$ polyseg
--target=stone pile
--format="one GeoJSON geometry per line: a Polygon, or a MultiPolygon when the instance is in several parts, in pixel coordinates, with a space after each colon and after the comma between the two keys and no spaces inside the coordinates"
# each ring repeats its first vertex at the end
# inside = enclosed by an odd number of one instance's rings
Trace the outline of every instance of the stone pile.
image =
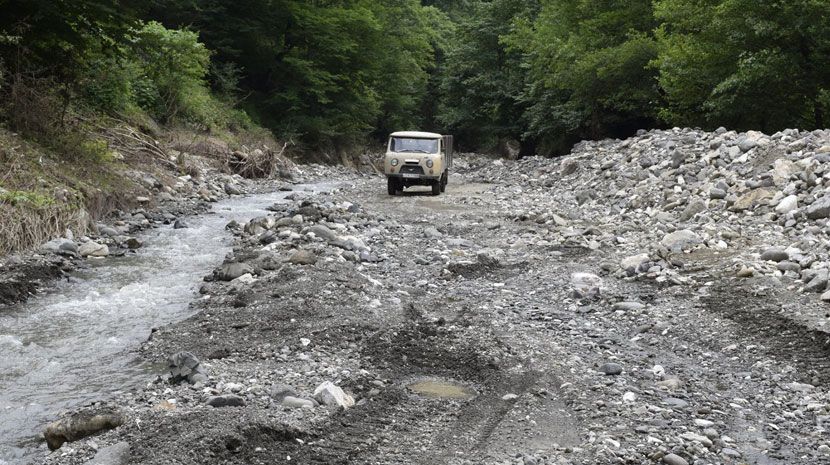
{"type": "Polygon", "coordinates": [[[791,129],[771,135],[753,131],[742,133],[722,129],[712,132],[678,128],[643,132],[627,140],[586,141],[578,144],[568,156],[557,159],[530,157],[515,162],[477,157],[458,158],[455,170],[472,175],[475,180],[499,183],[497,192],[504,197],[521,196],[526,207],[503,212],[517,221],[529,221],[554,227],[562,243],[593,249],[608,248],[618,251],[619,261],[614,268],[622,276],[647,276],[667,282],[679,282],[675,260],[685,252],[716,253],[731,260],[729,269],[719,270],[730,276],[766,276],[800,282],[805,292],[818,293],[830,301],[826,278],[830,264],[830,241],[827,233],[830,201],[830,130],[806,132],[791,129]]]}

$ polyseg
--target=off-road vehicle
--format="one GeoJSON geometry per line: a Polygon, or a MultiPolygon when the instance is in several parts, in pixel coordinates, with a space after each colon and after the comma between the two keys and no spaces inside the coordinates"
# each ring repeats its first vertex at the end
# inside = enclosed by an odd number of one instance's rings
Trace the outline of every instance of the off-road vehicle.
{"type": "Polygon", "coordinates": [[[388,195],[396,195],[402,192],[404,188],[419,185],[432,187],[432,195],[440,195],[446,188],[453,156],[453,136],[424,132],[395,132],[390,135],[384,162],[384,171],[387,177],[388,195]]]}

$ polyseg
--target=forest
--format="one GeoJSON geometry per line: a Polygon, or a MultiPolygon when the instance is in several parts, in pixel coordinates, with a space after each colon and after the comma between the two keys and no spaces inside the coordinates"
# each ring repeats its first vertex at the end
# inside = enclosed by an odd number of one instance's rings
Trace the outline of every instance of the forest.
{"type": "Polygon", "coordinates": [[[31,117],[31,102],[22,97],[34,87],[56,108],[86,108],[125,118],[148,117],[162,124],[183,124],[201,128],[261,126],[310,150],[344,150],[382,139],[388,131],[415,128],[455,134],[461,149],[493,151],[506,141],[520,141],[524,154],[562,155],[578,140],[628,136],[639,129],[677,126],[772,131],[792,127],[807,129],[825,127],[830,101],[830,0],[759,1],[755,0],[243,0],[0,0],[0,101],[3,125],[18,131],[47,131],[51,122],[31,117]]]}

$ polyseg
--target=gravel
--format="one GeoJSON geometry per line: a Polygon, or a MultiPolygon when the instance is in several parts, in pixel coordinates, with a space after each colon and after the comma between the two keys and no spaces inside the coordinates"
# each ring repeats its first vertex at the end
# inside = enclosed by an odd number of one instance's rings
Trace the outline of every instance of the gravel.
{"type": "Polygon", "coordinates": [[[190,351],[204,366],[205,382],[173,384],[166,373],[157,374],[144,387],[112,400],[129,418],[120,428],[65,445],[43,463],[83,463],[100,447],[128,441],[133,463],[209,462],[256,463],[289,456],[299,463],[373,463],[528,464],[636,463],[641,464],[822,463],[829,449],[823,426],[830,414],[830,363],[820,341],[826,341],[826,294],[830,247],[826,233],[830,174],[819,154],[830,152],[830,133],[788,130],[774,135],[676,129],[641,133],[632,139],[578,143],[570,157],[509,161],[468,154],[457,156],[446,195],[433,197],[416,189],[396,197],[386,196],[381,176],[354,175],[331,192],[294,196],[265,219],[232,228],[238,244],[225,264],[247,263],[244,281],[215,280],[210,272],[188,320],[158,330],[139,352],[146,361],[159,362],[180,351],[190,351]],[[422,396],[407,387],[420,381],[456,388],[436,397],[422,396]],[[220,396],[238,396],[245,406],[213,408],[206,402],[220,396]],[[476,396],[451,397],[461,385],[476,396]]]}

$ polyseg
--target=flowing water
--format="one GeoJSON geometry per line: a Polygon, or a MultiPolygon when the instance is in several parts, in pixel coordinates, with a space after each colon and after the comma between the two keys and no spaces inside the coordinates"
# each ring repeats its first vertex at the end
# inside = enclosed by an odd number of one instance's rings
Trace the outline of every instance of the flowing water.
{"type": "Polygon", "coordinates": [[[151,230],[140,236],[145,245],[135,254],[92,261],[90,266],[72,275],[70,279],[56,284],[53,289],[20,305],[0,310],[0,465],[26,463],[46,451],[45,444],[38,439],[44,425],[67,409],[144,384],[152,377],[152,369],[138,361],[135,350],[149,336],[151,328],[184,319],[192,313],[188,305],[194,298],[202,277],[219,264],[231,249],[232,238],[223,227],[231,220],[242,222],[266,213],[265,208],[283,199],[287,193],[281,192],[226,200],[215,205],[213,212],[189,219],[190,228],[176,230],[169,226],[151,230]]]}

